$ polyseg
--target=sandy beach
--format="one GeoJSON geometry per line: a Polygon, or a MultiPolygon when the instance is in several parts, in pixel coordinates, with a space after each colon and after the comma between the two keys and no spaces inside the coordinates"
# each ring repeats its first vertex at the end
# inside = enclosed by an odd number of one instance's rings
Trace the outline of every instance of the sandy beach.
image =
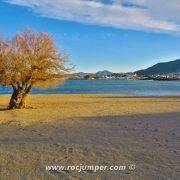
{"type": "Polygon", "coordinates": [[[179,167],[180,147],[180,97],[144,97],[100,95],[30,95],[27,100],[28,109],[7,111],[6,108],[10,97],[7,95],[0,95],[0,169],[1,179],[5,180],[34,179],[44,180],[55,179],[80,179],[87,180],[91,179],[100,180],[118,180],[122,179],[133,180],[145,180],[163,179],[176,180],[180,175],[179,167]],[[88,165],[105,165],[109,166],[116,165],[128,165],[133,164],[136,166],[135,170],[115,171],[100,171],[96,172],[88,171],[84,171],[80,173],[76,171],[46,171],[46,165],[78,165],[82,163],[88,165]]]}

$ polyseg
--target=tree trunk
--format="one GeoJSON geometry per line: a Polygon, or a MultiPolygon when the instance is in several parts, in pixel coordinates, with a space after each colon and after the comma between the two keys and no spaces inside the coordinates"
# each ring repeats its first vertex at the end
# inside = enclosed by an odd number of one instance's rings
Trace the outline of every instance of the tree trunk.
{"type": "Polygon", "coordinates": [[[27,97],[27,92],[24,90],[14,90],[9,103],[8,109],[20,109],[25,108],[26,104],[25,103],[26,95],[27,97]]]}

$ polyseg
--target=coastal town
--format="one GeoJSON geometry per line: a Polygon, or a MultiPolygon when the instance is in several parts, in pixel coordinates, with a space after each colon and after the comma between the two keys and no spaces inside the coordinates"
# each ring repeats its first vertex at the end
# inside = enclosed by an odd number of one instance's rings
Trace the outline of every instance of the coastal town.
{"type": "Polygon", "coordinates": [[[158,74],[148,75],[139,75],[139,74],[135,72],[119,73],[115,73],[105,70],[104,71],[100,71],[96,73],[87,73],[81,72],[73,74],[70,78],[71,79],[76,80],[89,80],[106,79],[110,79],[133,80],[170,80],[180,80],[180,74],[179,72],[177,73],[158,74]]]}

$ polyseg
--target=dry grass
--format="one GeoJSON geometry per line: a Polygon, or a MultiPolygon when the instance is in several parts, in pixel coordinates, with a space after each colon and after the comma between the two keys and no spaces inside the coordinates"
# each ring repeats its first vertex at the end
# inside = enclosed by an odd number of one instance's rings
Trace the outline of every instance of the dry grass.
{"type": "Polygon", "coordinates": [[[4,110],[7,106],[9,97],[2,95],[0,98],[0,169],[1,179],[5,180],[28,179],[111,179],[118,179],[122,178],[129,179],[153,179],[157,177],[160,179],[174,179],[178,177],[178,163],[177,158],[179,154],[179,146],[178,142],[179,134],[180,97],[158,98],[108,96],[98,95],[32,95],[28,97],[29,109],[8,111],[4,110]],[[104,164],[109,165],[126,165],[132,162],[137,165],[137,169],[133,172],[100,172],[96,173],[88,172],[81,173],[73,172],[68,172],[50,173],[45,170],[45,165],[72,165],[84,163],[93,165],[100,165],[104,164]]]}

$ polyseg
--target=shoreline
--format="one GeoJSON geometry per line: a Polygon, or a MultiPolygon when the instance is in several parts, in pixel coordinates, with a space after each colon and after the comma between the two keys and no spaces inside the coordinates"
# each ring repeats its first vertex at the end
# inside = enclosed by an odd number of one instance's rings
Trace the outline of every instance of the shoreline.
{"type": "MultiPolygon", "coordinates": [[[[59,93],[31,93],[27,95],[30,96],[101,96],[118,97],[131,98],[129,97],[138,98],[177,98],[175,97],[180,98],[180,94],[178,95],[144,95],[128,94],[116,94],[108,93],[110,94],[96,93],[76,93],[78,94],[74,93],[61,93],[63,94],[59,93]]],[[[11,96],[11,93],[7,94],[9,93],[1,94],[0,92],[0,96],[11,96]]]]}

